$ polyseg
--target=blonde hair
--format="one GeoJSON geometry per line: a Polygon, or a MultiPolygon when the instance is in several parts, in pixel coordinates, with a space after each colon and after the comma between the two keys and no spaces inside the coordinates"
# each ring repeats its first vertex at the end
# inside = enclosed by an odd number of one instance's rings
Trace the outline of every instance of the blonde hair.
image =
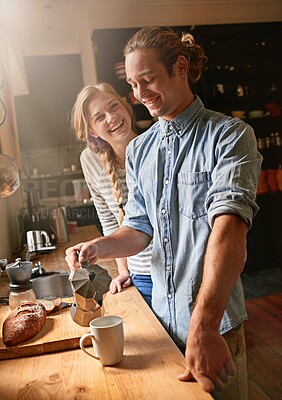
{"type": "Polygon", "coordinates": [[[180,38],[177,33],[171,29],[166,27],[144,27],[134,34],[132,38],[127,43],[124,49],[124,57],[137,50],[144,50],[150,48],[155,48],[158,52],[160,61],[164,64],[170,76],[172,75],[174,65],[180,55],[184,56],[187,60],[189,64],[188,73],[188,81],[190,85],[195,83],[201,78],[203,67],[207,60],[207,58],[202,47],[196,44],[193,35],[184,32],[180,38]]]}
{"type": "Polygon", "coordinates": [[[71,113],[71,125],[77,139],[84,141],[91,150],[99,155],[104,167],[110,178],[114,197],[119,207],[119,223],[122,223],[124,216],[123,200],[119,176],[118,174],[119,164],[112,147],[108,142],[99,137],[94,137],[91,133],[89,117],[89,105],[98,94],[103,93],[107,93],[113,95],[124,107],[130,116],[132,123],[132,128],[134,123],[134,118],[133,111],[131,107],[124,98],[123,99],[109,83],[100,83],[95,85],[87,85],[79,92],[71,113]]]}

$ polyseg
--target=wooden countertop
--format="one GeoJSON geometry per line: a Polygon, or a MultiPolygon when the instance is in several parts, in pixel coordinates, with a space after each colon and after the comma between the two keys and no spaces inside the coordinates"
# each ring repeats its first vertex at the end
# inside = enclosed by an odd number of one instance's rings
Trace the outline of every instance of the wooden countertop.
{"type": "MultiPolygon", "coordinates": [[[[136,289],[132,286],[115,295],[107,294],[105,302],[105,314],[119,315],[124,319],[125,339],[125,348],[123,361],[115,367],[103,367],[100,362],[88,356],[79,349],[63,351],[49,354],[0,361],[0,374],[1,378],[0,393],[0,398],[12,400],[25,398],[30,400],[49,399],[69,400],[74,399],[88,399],[103,400],[128,399],[141,400],[151,398],[155,400],[162,399],[180,400],[213,399],[210,395],[202,391],[196,382],[179,382],[175,376],[183,371],[185,363],[183,356],[136,289]]],[[[80,227],[77,233],[72,235],[69,243],[62,245],[50,255],[40,255],[40,260],[46,269],[68,269],[64,260],[64,250],[72,244],[89,239],[100,234],[94,226],[80,227]]],[[[114,260],[99,260],[98,265],[109,267],[111,276],[116,275],[116,268],[114,260]]]]}

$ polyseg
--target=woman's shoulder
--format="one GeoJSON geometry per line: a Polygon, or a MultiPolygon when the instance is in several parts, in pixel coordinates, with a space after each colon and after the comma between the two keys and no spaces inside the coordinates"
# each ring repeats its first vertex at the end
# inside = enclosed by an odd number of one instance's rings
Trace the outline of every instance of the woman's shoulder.
{"type": "Polygon", "coordinates": [[[87,147],[81,152],[80,159],[82,165],[86,166],[87,165],[96,167],[96,169],[103,169],[103,165],[98,154],[97,154],[87,147]]]}

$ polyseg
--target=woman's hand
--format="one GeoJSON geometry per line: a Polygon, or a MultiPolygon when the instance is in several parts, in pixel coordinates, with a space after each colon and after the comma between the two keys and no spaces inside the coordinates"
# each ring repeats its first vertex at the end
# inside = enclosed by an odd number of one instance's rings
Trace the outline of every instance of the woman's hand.
{"type": "Polygon", "coordinates": [[[114,294],[118,292],[121,292],[122,289],[127,287],[131,285],[131,278],[129,272],[129,270],[127,273],[119,274],[116,278],[111,281],[110,288],[110,292],[114,294]]]}

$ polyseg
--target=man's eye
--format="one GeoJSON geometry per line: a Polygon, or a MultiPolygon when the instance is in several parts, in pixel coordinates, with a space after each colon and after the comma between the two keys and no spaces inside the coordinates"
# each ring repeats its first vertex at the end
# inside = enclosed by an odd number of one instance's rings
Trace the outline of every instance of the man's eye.
{"type": "Polygon", "coordinates": [[[153,82],[155,78],[148,78],[146,81],[146,83],[152,83],[153,82]]]}

